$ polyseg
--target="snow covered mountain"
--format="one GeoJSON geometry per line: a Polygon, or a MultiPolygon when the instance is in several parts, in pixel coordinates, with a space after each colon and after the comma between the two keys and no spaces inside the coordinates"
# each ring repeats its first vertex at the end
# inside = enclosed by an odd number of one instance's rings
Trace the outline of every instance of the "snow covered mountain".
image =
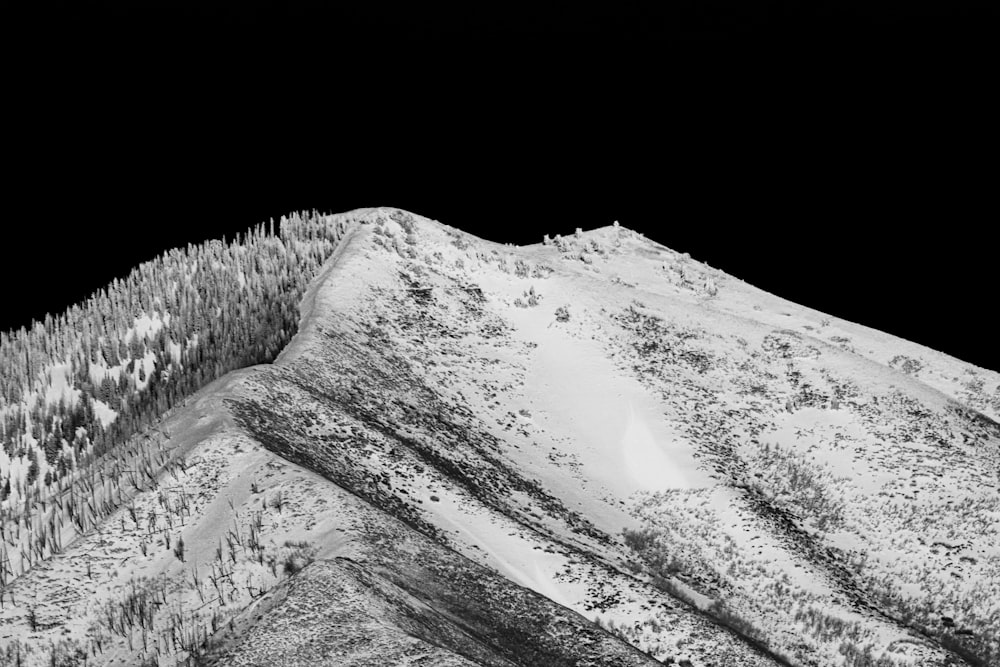
{"type": "MultiPolygon", "coordinates": [[[[297,253],[313,262],[282,284],[304,285],[297,332],[269,364],[222,362],[154,413],[50,485],[37,483],[4,499],[4,578],[0,612],[0,664],[433,665],[996,665],[1000,658],[1000,375],[888,335],[787,302],[616,225],[524,247],[501,246],[402,210],[379,208],[317,218],[306,225],[323,247],[297,253]]],[[[134,392],[196,368],[201,360],[181,355],[186,346],[212,346],[212,336],[176,336],[160,343],[165,364],[150,359],[134,392]]],[[[170,302],[136,313],[142,322],[169,324],[170,302]]],[[[270,360],[283,332],[253,354],[227,354],[220,359],[270,360]]],[[[236,252],[245,262],[233,290],[254,284],[257,260],[236,252]]],[[[62,370],[60,392],[86,394],[75,373],[62,370]]],[[[23,478],[26,458],[6,457],[4,478],[23,478]]],[[[114,423],[109,388],[102,427],[114,423]]]]}

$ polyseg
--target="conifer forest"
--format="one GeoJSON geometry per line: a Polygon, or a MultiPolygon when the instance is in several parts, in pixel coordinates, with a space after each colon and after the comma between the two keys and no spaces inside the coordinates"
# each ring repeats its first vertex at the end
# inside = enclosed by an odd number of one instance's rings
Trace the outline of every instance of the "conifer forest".
{"type": "Polygon", "coordinates": [[[165,435],[141,435],[147,428],[204,385],[234,369],[272,361],[296,331],[302,294],[342,237],[347,225],[314,212],[282,217],[276,232],[274,222],[261,224],[233,240],[215,240],[164,253],[65,312],[0,336],[0,588],[96,525],[140,491],[155,486],[156,475],[167,466],[184,464],[172,459],[165,435]]]}

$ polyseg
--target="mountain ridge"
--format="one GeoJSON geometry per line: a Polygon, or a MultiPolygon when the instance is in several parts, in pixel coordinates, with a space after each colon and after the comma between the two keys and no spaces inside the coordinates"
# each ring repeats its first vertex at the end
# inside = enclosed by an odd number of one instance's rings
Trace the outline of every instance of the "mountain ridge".
{"type": "MultiPolygon", "coordinates": [[[[125,566],[102,584],[107,607],[90,608],[68,633],[99,662],[211,660],[216,665],[282,661],[283,645],[257,646],[249,638],[282,620],[294,624],[316,581],[385,581],[400,605],[378,613],[422,619],[387,643],[405,653],[415,637],[446,650],[433,664],[559,664],[621,664],[626,654],[667,664],[963,664],[993,656],[996,639],[983,631],[998,612],[988,601],[1000,556],[987,540],[997,530],[996,484],[988,464],[998,460],[998,375],[893,339],[886,343],[857,326],[784,302],[616,225],[519,248],[494,244],[398,209],[372,208],[321,219],[344,232],[301,293],[296,332],[271,362],[225,375],[179,408],[162,446],[183,448],[186,455],[75,543],[12,581],[18,602],[0,615],[7,628],[27,627],[26,592],[54,619],[48,571],[91,580],[91,555],[116,548],[125,566]],[[963,601],[935,589],[938,573],[909,574],[881,556],[893,549],[924,555],[947,579],[971,577],[981,591],[963,601]],[[913,508],[921,504],[982,534],[959,543],[913,508]],[[868,592],[869,615],[823,582],[830,571],[868,592]],[[865,518],[874,515],[895,528],[896,492],[914,498],[898,537],[865,518]],[[154,586],[155,609],[148,622],[130,611],[144,585],[154,586]],[[288,602],[272,618],[251,611],[282,594],[288,602]],[[463,579],[495,582],[491,592],[448,587],[463,579]],[[767,527],[772,512],[797,531],[790,539],[767,527]],[[956,495],[934,480],[934,466],[912,460],[938,461],[956,495]],[[947,612],[952,625],[932,621],[925,608],[947,612]],[[903,472],[914,472],[917,490],[902,484],[903,472]],[[99,609],[118,609],[102,627],[99,609]],[[526,613],[540,621],[527,629],[519,621],[526,613]],[[912,615],[905,627],[885,614],[912,615]],[[571,643],[588,636],[591,653],[571,643]],[[923,534],[905,527],[924,520],[923,534]]],[[[330,664],[374,664],[344,626],[340,644],[327,632],[330,664]]],[[[42,660],[47,629],[29,632],[42,660]]],[[[336,613],[368,613],[345,602],[336,613]]]]}

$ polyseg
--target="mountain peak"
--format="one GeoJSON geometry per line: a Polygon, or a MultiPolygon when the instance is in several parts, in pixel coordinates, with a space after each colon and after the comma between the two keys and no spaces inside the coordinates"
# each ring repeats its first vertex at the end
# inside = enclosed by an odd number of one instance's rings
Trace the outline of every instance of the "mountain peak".
{"type": "Polygon", "coordinates": [[[209,244],[157,260],[75,312],[4,344],[4,418],[3,583],[10,602],[0,612],[0,658],[39,664],[86,654],[105,663],[403,665],[831,665],[988,664],[995,659],[1000,554],[994,546],[1000,512],[1000,376],[922,347],[784,300],[616,225],[545,238],[525,247],[498,244],[398,208],[371,207],[334,215],[296,214],[227,245],[209,244]]]}

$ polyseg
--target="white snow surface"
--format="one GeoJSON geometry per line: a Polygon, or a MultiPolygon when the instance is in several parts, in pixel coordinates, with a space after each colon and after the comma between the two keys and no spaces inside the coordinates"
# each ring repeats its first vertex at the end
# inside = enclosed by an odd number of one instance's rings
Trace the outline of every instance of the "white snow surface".
{"type": "MultiPolygon", "coordinates": [[[[386,207],[342,214],[358,221],[302,299],[300,331],[274,363],[280,366],[310,359],[330,322],[392,315],[379,290],[398,290],[398,271],[423,263],[430,285],[440,273],[481,288],[488,311],[509,327],[507,336],[490,338],[471,331],[459,341],[422,341],[409,350],[416,369],[480,418],[503,445],[502,458],[615,541],[601,548],[517,494],[508,501],[518,512],[500,512],[429,469],[405,471],[374,453],[366,465],[386,475],[461,554],[560,604],[620,629],[620,635],[657,658],[691,658],[697,666],[730,639],[705,629],[703,617],[690,611],[724,603],[727,610],[761,628],[781,650],[801,644],[817,666],[846,664],[836,642],[815,635],[797,610],[860,625],[874,652],[906,664],[940,664],[942,652],[912,632],[855,605],[833,577],[751,509],[749,490],[753,485],[782,507],[795,509],[807,500],[787,479],[805,470],[814,484],[807,490],[841,508],[843,519],[820,529],[804,515],[797,527],[823,548],[841,549],[846,563],[868,556],[858,575],[861,586],[887,585],[947,614],[964,598],[989,618],[1000,598],[1000,489],[994,467],[996,443],[963,448],[959,421],[944,421],[955,440],[946,452],[919,434],[880,432],[867,416],[901,395],[936,415],[957,404],[1000,419],[1000,375],[906,341],[784,301],[616,225],[521,249],[490,243],[415,215],[417,246],[408,259],[374,240],[394,238],[405,253],[405,233],[386,207]],[[652,372],[619,318],[628,307],[661,319],[687,360],[710,359],[709,370],[690,370],[678,356],[652,372]],[[622,543],[622,530],[653,529],[680,566],[667,578],[685,602],[651,585],[648,576],[628,570],[639,558],[622,543]],[[785,407],[793,391],[779,372],[793,367],[807,384],[825,389],[844,381],[858,389],[835,410],[829,401],[785,407]],[[728,436],[743,478],[734,480],[719,471],[705,447],[728,436]],[[917,371],[901,371],[899,355],[921,362],[917,371]],[[540,305],[521,307],[529,288],[540,294],[540,305]],[[794,467],[773,467],[772,450],[794,467]],[[553,315],[559,306],[568,306],[568,322],[553,315]],[[775,338],[788,344],[779,353],[769,346],[775,338]],[[517,274],[519,260],[538,273],[517,274]],[[952,529],[941,519],[965,521],[952,529]],[[765,427],[752,430],[758,414],[765,427]]],[[[221,400],[255,373],[248,369],[204,388],[170,423],[171,442],[194,463],[189,472],[160,475],[168,488],[198,495],[195,514],[183,531],[191,563],[211,563],[222,525],[246,521],[261,499],[250,487],[259,482],[267,497],[281,487],[292,496],[292,515],[268,513],[268,536],[278,546],[289,540],[310,540],[325,557],[344,552],[343,522],[322,510],[336,503],[325,479],[242,439],[221,400]]],[[[122,553],[113,576],[86,583],[91,599],[64,605],[73,637],[86,636],[85,618],[133,575],[191,575],[166,552],[148,558],[136,555],[136,539],[123,530],[108,545],[92,535],[53,560],[49,570],[82,580],[81,569],[89,555],[122,553]]],[[[238,576],[254,585],[275,582],[265,567],[241,562],[238,576]]],[[[0,644],[24,613],[23,603],[0,610],[0,644]]],[[[33,571],[15,583],[19,598],[50,585],[33,571]]],[[[45,399],[74,398],[60,366],[45,399]]],[[[163,322],[147,316],[136,320],[135,334],[152,336],[163,322]]],[[[442,288],[436,295],[445,319],[460,309],[442,288]]],[[[196,605],[194,588],[181,586],[187,604],[196,605]]],[[[111,407],[97,405],[102,420],[115,418],[111,407]]],[[[152,493],[138,500],[143,507],[154,507],[152,493]]],[[[120,641],[115,656],[131,656],[120,641]]]]}

